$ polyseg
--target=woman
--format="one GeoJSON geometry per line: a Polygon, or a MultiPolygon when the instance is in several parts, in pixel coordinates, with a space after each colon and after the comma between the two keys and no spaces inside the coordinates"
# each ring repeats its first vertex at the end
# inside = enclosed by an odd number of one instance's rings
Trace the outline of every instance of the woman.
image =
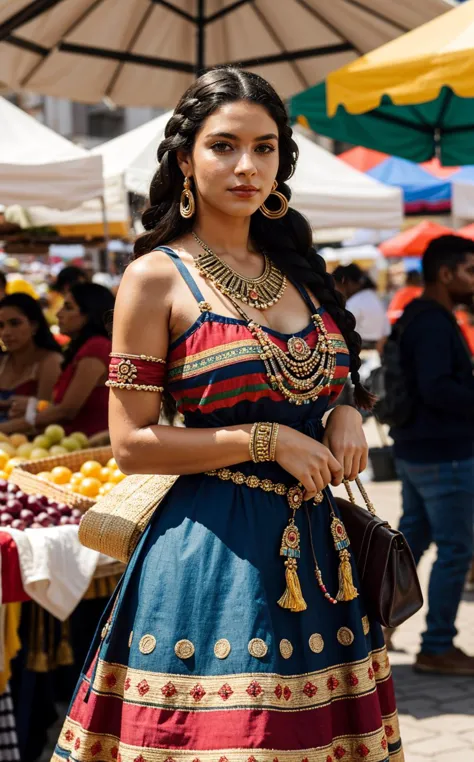
{"type": "Polygon", "coordinates": [[[359,404],[371,403],[358,378],[360,341],[321,260],[311,248],[311,232],[304,218],[285,204],[289,191],[285,183],[293,171],[298,153],[283,104],[269,84],[253,73],[221,67],[205,73],[187,90],[167,125],[143,223],[150,232],[136,241],[136,259],[125,273],[117,298],[110,374],[110,429],[115,458],[125,473],[181,474],[142,536],[94,642],[53,759],[101,759],[222,762],[364,759],[403,759],[388,663],[379,626],[367,620],[364,604],[349,581],[337,606],[326,598],[338,590],[338,558],[331,537],[330,495],[318,496],[326,486],[354,476],[366,466],[367,450],[358,411],[342,407],[331,413],[325,432],[320,419],[351,370],[359,404]],[[164,385],[185,417],[186,428],[158,425],[164,385]],[[318,586],[311,543],[323,578],[318,586]],[[301,558],[296,562],[298,530],[301,534],[301,558]],[[271,195],[276,182],[279,196],[271,195]]]}
{"type": "MultiPolygon", "coordinates": [[[[108,390],[106,386],[108,359],[111,348],[108,325],[111,319],[115,300],[109,290],[99,285],[87,283],[74,284],[65,296],[64,304],[57,316],[61,332],[69,336],[71,340],[65,352],[61,374],[55,386],[53,398],[54,405],[36,414],[35,427],[41,429],[52,423],[61,423],[67,432],[80,431],[90,436],[108,429],[108,390]]],[[[29,424],[24,418],[11,420],[1,426],[4,432],[25,430],[29,424]]]]}
{"type": "Polygon", "coordinates": [[[0,358],[0,420],[7,421],[8,411],[17,404],[25,409],[29,398],[51,401],[53,389],[61,370],[61,350],[50,331],[38,302],[27,294],[17,293],[4,297],[0,302],[0,339],[6,351],[0,358]]]}

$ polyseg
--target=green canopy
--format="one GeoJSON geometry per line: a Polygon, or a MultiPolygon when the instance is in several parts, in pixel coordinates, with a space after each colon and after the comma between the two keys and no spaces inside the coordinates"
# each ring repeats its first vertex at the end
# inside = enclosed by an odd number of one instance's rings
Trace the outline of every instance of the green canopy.
{"type": "Polygon", "coordinates": [[[443,165],[450,166],[474,164],[474,98],[464,98],[457,96],[449,87],[443,87],[436,99],[419,105],[394,105],[388,96],[384,96],[377,108],[362,114],[350,114],[340,104],[334,117],[328,118],[326,104],[326,83],[323,82],[291,98],[289,104],[291,120],[307,124],[315,132],[334,139],[365,147],[420,163],[429,160],[437,154],[443,165]]]}

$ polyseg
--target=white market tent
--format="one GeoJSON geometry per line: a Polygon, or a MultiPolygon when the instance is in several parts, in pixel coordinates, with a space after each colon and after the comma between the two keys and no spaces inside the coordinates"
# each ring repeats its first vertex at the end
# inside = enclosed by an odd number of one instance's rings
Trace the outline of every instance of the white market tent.
{"type": "Polygon", "coordinates": [[[40,123],[34,118],[15,106],[6,99],[0,98],[0,203],[6,206],[16,204],[27,207],[39,204],[57,209],[73,209],[83,202],[103,195],[102,159],[77,146],[40,123]]]}
{"type": "MultiPolygon", "coordinates": [[[[301,153],[295,174],[289,182],[293,193],[291,204],[308,218],[313,229],[332,228],[353,228],[400,229],[403,218],[403,204],[401,190],[386,186],[351,167],[309,139],[297,128],[294,134],[301,153]]],[[[163,138],[165,126],[172,112],[168,112],[96,148],[92,152],[102,157],[104,165],[105,195],[109,222],[127,218],[125,191],[147,195],[152,176],[157,166],[157,146],[163,138]]],[[[59,214],[42,212],[34,215],[36,224],[43,223],[67,225],[71,224],[101,222],[98,208],[93,214],[92,203],[78,210],[59,214]]]]}
{"type": "Polygon", "coordinates": [[[288,181],[292,191],[291,205],[307,217],[313,229],[332,228],[372,228],[377,229],[400,228],[403,220],[403,201],[400,189],[386,186],[354,169],[338,158],[315,143],[296,128],[295,137],[300,153],[295,175],[288,181]]]}

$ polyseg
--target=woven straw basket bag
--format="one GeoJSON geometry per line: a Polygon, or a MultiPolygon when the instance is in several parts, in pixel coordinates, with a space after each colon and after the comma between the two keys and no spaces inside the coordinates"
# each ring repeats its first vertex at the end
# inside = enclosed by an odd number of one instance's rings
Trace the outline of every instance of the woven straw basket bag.
{"type": "Polygon", "coordinates": [[[179,476],[157,475],[132,475],[123,480],[106,496],[100,499],[94,506],[90,507],[83,517],[79,529],[79,540],[85,546],[125,563],[129,561],[141,535],[147,526],[153,514],[177,480],[179,476]]]}

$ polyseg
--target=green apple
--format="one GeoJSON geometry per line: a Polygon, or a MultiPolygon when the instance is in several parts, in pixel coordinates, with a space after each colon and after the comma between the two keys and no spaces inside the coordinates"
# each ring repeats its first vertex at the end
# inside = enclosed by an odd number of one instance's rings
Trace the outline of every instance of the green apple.
{"type": "Polygon", "coordinates": [[[31,453],[35,447],[32,443],[24,443],[17,448],[17,456],[22,457],[29,459],[31,455],[31,453]]]}
{"type": "Polygon", "coordinates": [[[16,455],[16,448],[8,442],[6,442],[0,441],[0,451],[4,451],[7,455],[12,456],[16,455]]]}
{"type": "Polygon", "coordinates": [[[56,456],[68,454],[68,452],[67,448],[61,445],[54,445],[50,448],[49,453],[49,455],[54,456],[56,456]]]}
{"type": "Polygon", "coordinates": [[[50,453],[47,449],[39,447],[35,447],[32,451],[30,455],[30,459],[33,460],[39,460],[48,457],[50,453]]]}
{"type": "Polygon", "coordinates": [[[49,439],[45,434],[36,436],[33,442],[34,447],[37,448],[48,450],[51,444],[49,439]]]}
{"type": "Polygon", "coordinates": [[[66,437],[61,440],[60,445],[64,448],[69,452],[77,451],[81,449],[79,443],[76,438],[70,437],[66,437]]]}
{"type": "Polygon", "coordinates": [[[89,441],[87,436],[82,432],[75,432],[70,435],[70,437],[74,438],[79,442],[81,450],[82,449],[84,449],[88,447],[89,441]]]}
{"type": "Polygon", "coordinates": [[[63,427],[57,424],[51,424],[45,429],[44,434],[49,440],[52,445],[60,443],[65,436],[65,431],[63,427]]]}

